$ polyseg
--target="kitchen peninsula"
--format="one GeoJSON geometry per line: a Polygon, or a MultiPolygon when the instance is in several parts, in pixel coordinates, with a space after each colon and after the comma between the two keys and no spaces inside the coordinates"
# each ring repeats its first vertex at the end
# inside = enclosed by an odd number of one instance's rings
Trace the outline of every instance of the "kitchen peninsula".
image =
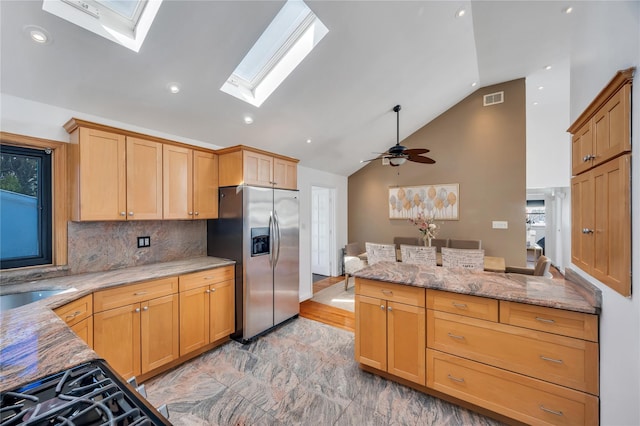
{"type": "Polygon", "coordinates": [[[600,291],[590,285],[567,280],[553,280],[540,277],[403,264],[396,262],[381,262],[356,272],[356,313],[355,356],[362,369],[465,406],[481,410],[485,409],[510,419],[530,424],[599,424],[599,372],[598,319],[601,304],[600,291]]]}

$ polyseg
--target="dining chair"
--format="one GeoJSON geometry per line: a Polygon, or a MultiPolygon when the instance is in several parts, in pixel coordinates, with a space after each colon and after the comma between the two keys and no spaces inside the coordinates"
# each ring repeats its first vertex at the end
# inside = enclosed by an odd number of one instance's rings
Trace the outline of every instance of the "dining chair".
{"type": "Polygon", "coordinates": [[[344,272],[345,278],[344,285],[345,291],[348,288],[350,275],[362,269],[367,266],[368,262],[360,256],[364,252],[360,243],[350,243],[345,246],[344,250],[343,261],[344,272]]]}
{"type": "Polygon", "coordinates": [[[436,247],[436,252],[441,253],[441,249],[444,247],[449,247],[449,239],[441,239],[435,238],[431,239],[431,245],[432,247],[436,247]]]}
{"type": "Polygon", "coordinates": [[[481,249],[481,240],[467,240],[449,239],[449,243],[448,247],[458,249],[481,249]]]}
{"type": "Polygon", "coordinates": [[[531,268],[513,267],[509,266],[505,268],[505,273],[514,273],[527,275],[540,276],[551,278],[554,276],[550,273],[551,260],[543,255],[538,257],[533,269],[531,268]]]}
{"type": "Polygon", "coordinates": [[[396,249],[400,249],[402,244],[407,245],[411,245],[416,246],[420,245],[421,239],[418,237],[394,237],[394,243],[396,247],[396,249]]]}
{"type": "Polygon", "coordinates": [[[484,270],[484,250],[468,249],[442,248],[442,266],[448,268],[463,268],[473,270],[484,270]]]}
{"type": "Polygon", "coordinates": [[[430,247],[402,244],[400,247],[402,262],[409,264],[417,264],[431,266],[437,266],[436,249],[434,246],[430,247]]]}
{"type": "Polygon", "coordinates": [[[381,244],[366,242],[365,245],[367,256],[368,264],[371,265],[383,261],[397,262],[395,244],[381,244]]]}

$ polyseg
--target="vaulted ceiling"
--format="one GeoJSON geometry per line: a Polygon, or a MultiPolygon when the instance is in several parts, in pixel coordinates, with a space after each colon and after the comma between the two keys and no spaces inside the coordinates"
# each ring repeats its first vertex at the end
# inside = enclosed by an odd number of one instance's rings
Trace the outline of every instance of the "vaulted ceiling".
{"type": "MultiPolygon", "coordinates": [[[[330,32],[259,109],[218,90],[285,2],[281,1],[164,1],[140,51],[136,53],[43,11],[41,1],[0,1],[1,28],[0,87],[1,93],[86,113],[188,139],[194,139],[219,147],[243,144],[299,158],[301,165],[347,176],[362,167],[360,160],[374,157],[396,142],[396,117],[391,107],[401,103],[400,134],[401,140],[480,87],[534,75],[541,77],[544,66],[565,63],[569,54],[569,20],[579,18],[562,12],[569,2],[553,1],[312,1],[306,2],[328,28],[330,32]],[[49,45],[35,45],[24,32],[25,25],[43,26],[54,39],[49,45]],[[182,85],[179,94],[170,94],[166,86],[173,81],[182,85]],[[246,126],[242,118],[248,114],[255,122],[246,126]],[[463,17],[455,17],[461,7],[467,11],[463,17]]],[[[437,151],[429,154],[437,160],[437,151]]],[[[544,95],[554,97],[551,90],[544,95]]]]}

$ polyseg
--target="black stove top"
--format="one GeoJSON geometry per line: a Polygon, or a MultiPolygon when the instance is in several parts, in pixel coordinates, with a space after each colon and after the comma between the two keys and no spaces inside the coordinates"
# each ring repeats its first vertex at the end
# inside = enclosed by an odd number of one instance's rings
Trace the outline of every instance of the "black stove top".
{"type": "Polygon", "coordinates": [[[43,426],[48,425],[111,425],[116,426],[141,425],[172,425],[169,421],[160,415],[151,405],[120,378],[104,361],[96,360],[44,378],[9,392],[3,392],[0,398],[0,426],[25,425],[43,426]]]}

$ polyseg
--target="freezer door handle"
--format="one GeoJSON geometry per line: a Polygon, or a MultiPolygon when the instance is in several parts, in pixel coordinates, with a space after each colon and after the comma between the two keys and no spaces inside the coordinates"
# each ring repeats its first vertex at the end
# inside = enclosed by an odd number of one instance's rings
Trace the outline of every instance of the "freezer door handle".
{"type": "Polygon", "coordinates": [[[274,255],[274,249],[275,221],[274,217],[273,212],[270,212],[269,223],[269,235],[270,233],[269,242],[269,262],[271,269],[273,269],[275,264],[274,261],[275,256],[274,255]]]}
{"type": "Polygon", "coordinates": [[[276,243],[275,241],[276,249],[274,265],[274,267],[276,266],[279,260],[280,254],[280,247],[281,235],[279,221],[278,217],[276,212],[274,212],[274,222],[276,233],[276,243]]]}

